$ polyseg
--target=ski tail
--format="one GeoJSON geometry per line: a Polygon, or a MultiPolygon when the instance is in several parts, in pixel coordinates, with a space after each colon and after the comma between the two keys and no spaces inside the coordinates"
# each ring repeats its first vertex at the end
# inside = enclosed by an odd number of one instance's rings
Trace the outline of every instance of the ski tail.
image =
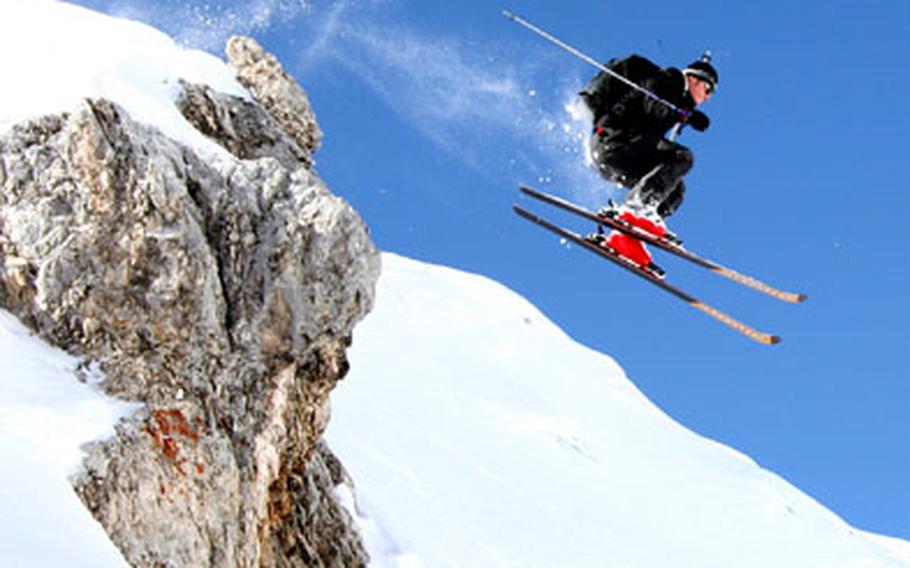
{"type": "Polygon", "coordinates": [[[650,274],[633,263],[611,253],[578,234],[555,224],[514,204],[513,209],[520,216],[556,234],[565,239],[576,243],[590,251],[628,270],[718,321],[752,340],[765,345],[773,345],[780,342],[781,337],[760,331],[697,299],[686,292],[650,274]]]}

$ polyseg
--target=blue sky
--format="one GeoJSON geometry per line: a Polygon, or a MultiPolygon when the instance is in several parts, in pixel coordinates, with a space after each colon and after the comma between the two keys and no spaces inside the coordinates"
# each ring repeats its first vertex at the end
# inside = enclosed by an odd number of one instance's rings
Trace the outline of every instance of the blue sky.
{"type": "Polygon", "coordinates": [[[644,392],[674,418],[698,432],[739,449],[801,488],[859,528],[910,539],[910,417],[910,389],[903,355],[910,345],[910,284],[907,163],[910,3],[902,0],[766,2],[571,1],[445,2],[434,0],[386,0],[206,2],[91,0],[76,3],[149,22],[191,45],[220,53],[229,33],[250,33],[276,54],[309,92],[326,137],[316,160],[320,176],[362,213],[381,249],[490,276],[523,294],[578,341],[614,356],[644,392]],[[600,60],[636,52],[665,65],[684,65],[711,48],[720,74],[719,92],[703,109],[713,120],[708,133],[686,132],[680,140],[697,154],[686,203],[670,224],[692,249],[784,288],[809,293],[810,301],[798,306],[781,304],[669,257],[658,258],[673,282],[710,304],[783,339],[777,347],[760,347],[585,251],[569,248],[511,213],[515,201],[583,232],[587,225],[517,196],[519,180],[596,208],[613,192],[584,162],[585,123],[573,115],[574,94],[596,70],[501,16],[503,7],[516,12],[600,60]]]}

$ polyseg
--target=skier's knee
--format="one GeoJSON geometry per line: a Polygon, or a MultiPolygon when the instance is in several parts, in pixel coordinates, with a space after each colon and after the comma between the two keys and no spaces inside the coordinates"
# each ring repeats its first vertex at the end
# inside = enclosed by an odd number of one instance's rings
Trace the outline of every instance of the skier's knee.
{"type": "Polygon", "coordinates": [[[680,180],[670,194],[658,208],[658,213],[665,219],[669,217],[678,210],[684,200],[686,187],[684,181],[680,180]]]}
{"type": "Polygon", "coordinates": [[[676,160],[679,170],[683,173],[687,173],[694,165],[694,155],[692,151],[685,147],[679,146],[676,152],[676,160]]]}

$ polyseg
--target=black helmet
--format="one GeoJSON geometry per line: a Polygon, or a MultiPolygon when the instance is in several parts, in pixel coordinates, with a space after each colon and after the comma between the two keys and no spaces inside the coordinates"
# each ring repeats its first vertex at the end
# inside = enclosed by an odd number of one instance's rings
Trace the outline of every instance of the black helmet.
{"type": "Polygon", "coordinates": [[[717,72],[710,62],[711,56],[707,52],[701,59],[694,62],[687,66],[683,71],[686,75],[691,75],[707,82],[711,85],[712,90],[716,90],[719,81],[717,72]]]}

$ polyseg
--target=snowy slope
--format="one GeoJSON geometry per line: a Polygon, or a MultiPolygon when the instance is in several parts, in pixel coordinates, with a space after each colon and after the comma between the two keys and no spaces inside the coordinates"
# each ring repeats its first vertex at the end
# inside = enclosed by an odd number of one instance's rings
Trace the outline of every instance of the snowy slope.
{"type": "Polygon", "coordinates": [[[526,301],[496,283],[475,276],[386,254],[376,309],[356,330],[351,354],[352,372],[333,397],[334,416],[327,436],[357,483],[359,504],[377,566],[393,566],[752,567],[908,567],[905,542],[882,542],[853,528],[794,487],[737,452],[692,433],[666,416],[638,391],[612,359],[573,342],[526,301]]]}

